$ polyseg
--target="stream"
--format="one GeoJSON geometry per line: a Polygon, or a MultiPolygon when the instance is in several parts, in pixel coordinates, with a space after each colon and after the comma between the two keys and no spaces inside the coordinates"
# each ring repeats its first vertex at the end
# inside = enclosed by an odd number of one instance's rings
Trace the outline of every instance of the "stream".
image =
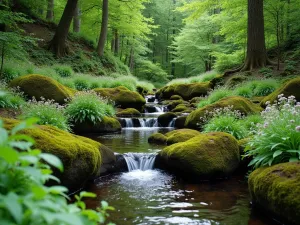
{"type": "MultiPolygon", "coordinates": [[[[102,200],[106,201],[117,210],[111,212],[108,221],[116,223],[118,225],[130,225],[134,224],[143,225],[151,225],[157,224],[166,225],[170,224],[207,225],[277,225],[275,221],[251,209],[250,198],[245,177],[233,177],[228,180],[221,180],[212,182],[206,181],[196,184],[185,181],[164,171],[153,169],[153,165],[157,152],[161,150],[164,146],[149,144],[147,140],[152,133],[159,132],[165,133],[174,129],[174,123],[169,124],[170,127],[159,127],[157,120],[158,115],[162,114],[165,110],[163,106],[153,112],[147,112],[140,118],[121,118],[123,128],[120,134],[95,135],[89,136],[107,146],[115,152],[124,154],[130,172],[104,176],[99,178],[87,188],[87,190],[96,193],[98,198],[85,200],[88,208],[97,208],[102,200]]],[[[146,103],[152,105],[158,103],[146,103]]]]}

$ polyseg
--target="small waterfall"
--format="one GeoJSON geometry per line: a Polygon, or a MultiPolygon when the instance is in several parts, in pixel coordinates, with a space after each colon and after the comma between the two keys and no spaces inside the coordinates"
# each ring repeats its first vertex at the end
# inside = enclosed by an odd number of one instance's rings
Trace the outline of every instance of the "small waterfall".
{"type": "Polygon", "coordinates": [[[163,108],[162,108],[155,106],[156,113],[157,112],[163,112],[163,108]]]}
{"type": "Polygon", "coordinates": [[[139,121],[140,127],[146,127],[146,123],[143,118],[138,119],[139,121]]]}
{"type": "Polygon", "coordinates": [[[133,122],[134,121],[130,118],[123,118],[123,119],[125,122],[125,127],[127,128],[134,127],[133,122]]]}
{"type": "Polygon", "coordinates": [[[169,123],[168,127],[175,127],[175,122],[177,118],[173,118],[171,122],[169,123]]]}
{"type": "Polygon", "coordinates": [[[158,123],[158,119],[156,118],[148,118],[150,119],[146,119],[145,126],[146,127],[159,127],[158,123]]]}
{"type": "Polygon", "coordinates": [[[157,154],[155,153],[125,153],[123,155],[127,164],[128,168],[129,171],[138,170],[142,170],[142,171],[154,169],[153,168],[155,160],[157,154]]]}

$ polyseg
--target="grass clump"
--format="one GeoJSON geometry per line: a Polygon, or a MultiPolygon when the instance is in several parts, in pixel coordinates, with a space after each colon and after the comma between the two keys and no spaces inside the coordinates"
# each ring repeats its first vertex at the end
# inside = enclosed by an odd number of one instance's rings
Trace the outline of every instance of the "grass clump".
{"type": "Polygon", "coordinates": [[[278,95],[278,102],[272,105],[267,103],[267,108],[263,111],[262,116],[264,122],[258,126],[257,130],[249,143],[249,150],[245,155],[254,157],[249,166],[254,166],[255,168],[265,166],[272,166],[270,165],[286,162],[294,162],[299,161],[300,157],[300,102],[297,103],[294,96],[290,96],[289,98],[283,97],[283,95],[278,95]]]}
{"type": "Polygon", "coordinates": [[[83,77],[79,77],[79,76],[77,77],[73,80],[75,88],[80,91],[89,90],[89,84],[88,80],[83,77]]]}
{"type": "Polygon", "coordinates": [[[25,104],[25,100],[23,98],[22,93],[18,92],[17,91],[13,89],[9,89],[5,83],[1,83],[0,81],[0,108],[12,108],[16,109],[20,107],[25,104]]]}
{"type": "Polygon", "coordinates": [[[209,96],[205,99],[199,102],[198,107],[199,108],[203,107],[210,104],[214,103],[223,98],[228,97],[233,95],[233,94],[232,90],[228,89],[224,87],[220,87],[216,89],[209,93],[209,96]]]}
{"type": "Polygon", "coordinates": [[[22,108],[22,112],[21,117],[24,119],[35,118],[39,118],[38,124],[43,125],[51,125],[56,127],[62,130],[69,131],[71,130],[70,127],[68,120],[68,116],[65,113],[64,107],[53,101],[55,100],[46,100],[42,97],[40,101],[37,101],[34,97],[32,100],[28,101],[28,103],[22,108]]]}
{"type": "Polygon", "coordinates": [[[54,65],[53,67],[57,74],[62,77],[69,77],[73,76],[74,72],[72,68],[71,67],[67,65],[63,65],[57,64],[58,65],[54,65]]]}
{"type": "Polygon", "coordinates": [[[198,75],[199,76],[194,76],[187,78],[180,78],[171,80],[168,84],[167,82],[167,86],[169,86],[173,84],[187,84],[192,83],[207,82],[212,80],[218,76],[218,73],[215,71],[210,71],[212,72],[208,72],[198,75]]]}
{"type": "Polygon", "coordinates": [[[66,108],[66,112],[67,114],[70,118],[70,120],[76,123],[81,123],[89,121],[95,124],[102,121],[102,119],[106,116],[114,116],[115,114],[115,110],[113,106],[106,100],[97,95],[95,92],[91,91],[84,91],[86,92],[77,93],[70,101],[67,105],[66,108]]]}

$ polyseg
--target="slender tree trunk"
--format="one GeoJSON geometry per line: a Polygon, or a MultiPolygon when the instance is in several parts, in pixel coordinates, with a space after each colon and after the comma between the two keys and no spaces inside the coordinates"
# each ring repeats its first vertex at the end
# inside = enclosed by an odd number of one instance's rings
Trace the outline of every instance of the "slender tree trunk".
{"type": "Polygon", "coordinates": [[[134,51],[132,47],[131,49],[129,61],[129,67],[132,72],[134,68],[134,51]]]}
{"type": "MultiPolygon", "coordinates": [[[[173,19],[173,33],[172,31],[173,35],[173,41],[176,33],[175,26],[176,18],[174,14],[173,19]]],[[[175,74],[175,64],[173,61],[171,64],[171,74],[174,78],[175,74]]],[[[174,9],[176,6],[176,0],[173,0],[174,9]]],[[[172,57],[172,61],[174,58],[175,57],[172,57]]]]}
{"type": "Polygon", "coordinates": [[[119,38],[118,31],[119,30],[115,29],[114,36],[114,40],[115,42],[114,46],[115,46],[114,50],[114,54],[117,56],[119,52],[119,44],[120,46],[119,42],[119,38]]]}
{"type": "Polygon", "coordinates": [[[291,31],[291,27],[289,19],[290,9],[290,0],[287,0],[287,5],[288,3],[287,10],[287,14],[286,18],[287,17],[286,21],[286,25],[287,27],[286,26],[287,32],[287,39],[291,38],[290,37],[291,31]]]}
{"type": "Polygon", "coordinates": [[[5,43],[3,40],[2,45],[1,60],[0,76],[0,78],[2,78],[3,72],[4,63],[5,49],[5,43]]]}
{"type": "Polygon", "coordinates": [[[113,34],[111,42],[111,52],[114,53],[115,51],[115,44],[114,31],[113,34]]]}
{"type": "Polygon", "coordinates": [[[276,31],[277,47],[277,70],[281,69],[280,68],[280,24],[279,11],[277,11],[276,14],[276,31]]]}
{"type": "Polygon", "coordinates": [[[80,32],[81,22],[81,11],[79,1],[78,4],[77,4],[73,20],[73,32],[78,33],[80,32]]]}
{"type": "Polygon", "coordinates": [[[244,66],[243,65],[242,71],[252,70],[255,69],[265,67],[269,62],[266,51],[265,41],[264,28],[264,23],[263,4],[263,0],[248,0],[248,37],[247,50],[247,54],[244,66]]]}
{"type": "Polygon", "coordinates": [[[50,41],[49,49],[51,49],[57,57],[60,57],[66,55],[68,51],[66,44],[66,42],[70,27],[75,11],[78,0],[68,0],[68,1],[65,7],[64,11],[57,28],[54,36],[51,42],[50,41]]]}
{"type": "Polygon", "coordinates": [[[109,9],[108,4],[108,0],[103,0],[102,13],[102,19],[100,35],[98,44],[97,48],[97,52],[100,57],[104,55],[105,42],[107,38],[107,34],[108,20],[108,13],[109,9]]]}
{"type": "Polygon", "coordinates": [[[50,21],[53,21],[54,19],[54,0],[48,0],[47,10],[46,19],[50,21]]]}

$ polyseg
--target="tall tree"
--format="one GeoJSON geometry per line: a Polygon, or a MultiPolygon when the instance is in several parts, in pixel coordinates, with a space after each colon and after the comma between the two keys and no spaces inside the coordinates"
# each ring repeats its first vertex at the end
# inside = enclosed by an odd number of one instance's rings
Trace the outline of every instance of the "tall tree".
{"type": "Polygon", "coordinates": [[[57,57],[59,57],[63,56],[67,53],[68,49],[66,45],[66,41],[69,31],[72,20],[73,17],[75,12],[78,1],[79,0],[68,0],[66,5],[64,11],[57,28],[54,36],[51,42],[50,41],[49,49],[51,49],[57,57]]]}
{"type": "Polygon", "coordinates": [[[265,41],[264,19],[263,4],[263,0],[248,0],[248,24],[247,53],[245,62],[242,68],[243,71],[255,69],[265,67],[269,62],[267,55],[265,41]]]}
{"type": "Polygon", "coordinates": [[[73,21],[73,32],[79,33],[80,32],[81,22],[81,10],[79,2],[78,2],[76,7],[74,16],[73,21]]]}
{"type": "Polygon", "coordinates": [[[107,36],[108,18],[109,7],[108,6],[108,0],[103,0],[102,11],[102,19],[100,35],[97,48],[97,52],[99,56],[103,56],[104,52],[105,44],[107,36]]]}
{"type": "Polygon", "coordinates": [[[46,19],[52,21],[53,21],[54,17],[54,0],[48,0],[47,9],[46,19]]]}

